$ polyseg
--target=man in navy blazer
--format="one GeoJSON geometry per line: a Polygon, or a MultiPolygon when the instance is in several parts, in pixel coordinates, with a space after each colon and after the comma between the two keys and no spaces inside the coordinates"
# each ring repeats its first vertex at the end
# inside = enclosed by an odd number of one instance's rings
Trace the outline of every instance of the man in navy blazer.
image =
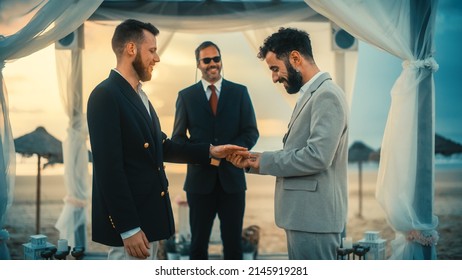
{"type": "Polygon", "coordinates": [[[110,246],[108,259],[155,259],[158,245],[156,241],[169,238],[175,231],[167,180],[163,165],[164,161],[201,163],[207,165],[210,161],[210,156],[219,158],[240,147],[232,145],[215,147],[206,142],[193,144],[177,144],[168,139],[161,130],[159,120],[155,111],[141,87],[141,81],[150,81],[154,65],[160,61],[157,51],[156,37],[160,31],[151,24],[128,19],[116,27],[112,40],[112,47],[117,59],[117,67],[111,71],[110,75],[93,90],[88,100],[87,113],[88,125],[93,158],[92,227],[92,240],[110,246]]]}
{"type": "MultiPolygon", "coordinates": [[[[197,67],[202,73],[202,80],[180,91],[177,98],[175,119],[172,140],[182,143],[192,143],[209,142],[215,145],[230,143],[251,149],[255,144],[259,136],[254,110],[246,87],[224,79],[220,75],[222,65],[220,49],[213,42],[205,41],[196,48],[195,54],[197,67]]],[[[217,214],[220,220],[224,259],[242,259],[242,231],[245,206],[245,194],[246,186],[245,175],[242,169],[237,168],[223,159],[217,167],[209,164],[188,164],[186,179],[184,184],[190,211],[191,245],[190,259],[208,259],[208,246],[213,222],[217,214]]]]}

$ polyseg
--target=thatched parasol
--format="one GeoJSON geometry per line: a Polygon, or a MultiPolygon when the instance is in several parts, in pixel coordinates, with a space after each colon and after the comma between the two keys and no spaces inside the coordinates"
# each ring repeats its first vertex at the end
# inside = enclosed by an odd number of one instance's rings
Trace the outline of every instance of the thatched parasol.
{"type": "Polygon", "coordinates": [[[435,134],[435,154],[441,154],[444,156],[450,156],[454,154],[462,153],[462,145],[444,137],[438,134],[435,134]]]}
{"type": "Polygon", "coordinates": [[[358,162],[358,180],[359,188],[358,192],[359,208],[358,217],[362,217],[362,162],[371,160],[371,156],[375,151],[362,142],[356,141],[350,147],[348,153],[348,162],[358,162]]]}
{"type": "Polygon", "coordinates": [[[37,127],[35,131],[32,132],[19,137],[14,140],[15,148],[16,152],[28,157],[35,155],[38,157],[37,172],[37,189],[36,212],[36,233],[40,233],[40,211],[41,189],[41,157],[48,159],[48,163],[62,162],[63,154],[61,141],[50,134],[42,127],[37,127]]]}

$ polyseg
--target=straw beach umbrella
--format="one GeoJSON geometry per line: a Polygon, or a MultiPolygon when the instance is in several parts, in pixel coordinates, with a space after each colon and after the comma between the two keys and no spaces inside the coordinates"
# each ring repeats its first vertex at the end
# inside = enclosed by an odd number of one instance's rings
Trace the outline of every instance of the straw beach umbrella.
{"type": "Polygon", "coordinates": [[[56,138],[47,132],[44,127],[37,127],[35,131],[24,135],[14,139],[15,148],[17,153],[24,155],[22,156],[30,157],[36,154],[38,158],[37,167],[37,172],[36,217],[36,233],[40,233],[40,217],[41,183],[41,158],[48,159],[48,164],[62,162],[63,154],[61,141],[56,138]]]}
{"type": "Polygon", "coordinates": [[[444,156],[450,156],[454,154],[461,154],[462,152],[462,145],[458,143],[444,137],[438,134],[435,134],[435,154],[440,154],[444,156]]]}

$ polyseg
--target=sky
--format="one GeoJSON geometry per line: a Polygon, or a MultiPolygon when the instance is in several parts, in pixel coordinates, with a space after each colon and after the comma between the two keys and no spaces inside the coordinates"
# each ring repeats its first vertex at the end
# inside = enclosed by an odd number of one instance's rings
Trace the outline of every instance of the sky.
{"type": "MultiPolygon", "coordinates": [[[[196,73],[194,57],[194,48],[204,40],[211,40],[218,44],[222,51],[225,78],[246,85],[249,90],[255,109],[261,134],[260,139],[254,150],[265,150],[278,149],[282,147],[281,139],[285,132],[295,98],[286,94],[280,85],[274,85],[265,63],[256,59],[256,50],[249,45],[241,32],[214,34],[175,34],[168,47],[161,55],[161,61],[154,69],[152,81],[144,83],[144,88],[159,115],[164,132],[171,135],[176,97],[178,91],[196,81],[196,73]]],[[[63,140],[66,136],[67,118],[58,92],[54,44],[31,55],[6,64],[3,73],[8,93],[11,126],[15,138],[32,131],[38,126],[43,126],[58,139],[63,140]]],[[[397,58],[365,43],[360,42],[359,47],[356,78],[351,107],[350,132],[350,144],[359,140],[376,149],[380,148],[390,104],[390,90],[402,70],[401,61],[397,58]]],[[[435,132],[462,144],[462,87],[459,82],[459,48],[462,36],[462,4],[456,0],[440,0],[437,14],[435,39],[436,51],[435,58],[440,68],[435,74],[435,132]]],[[[111,68],[115,67],[115,59],[110,47],[110,40],[115,25],[100,25],[93,23],[86,23],[85,49],[83,53],[84,75],[84,104],[94,86],[107,77],[111,68]]],[[[325,35],[329,27],[321,24],[300,25],[293,23],[287,25],[306,29],[312,36],[314,54],[321,70],[330,72],[334,69],[329,38],[325,35]]],[[[157,41],[161,46],[164,38],[162,31],[157,41]]],[[[12,26],[4,26],[0,21],[0,32],[12,26]]]]}
{"type": "MultiPolygon", "coordinates": [[[[436,19],[435,42],[436,53],[435,57],[440,69],[434,73],[435,89],[435,130],[438,134],[462,144],[462,86],[460,82],[460,63],[461,61],[459,47],[462,42],[462,2],[457,0],[440,0],[436,19]]],[[[357,78],[358,77],[353,97],[350,126],[350,141],[361,140],[375,149],[380,146],[391,100],[389,93],[402,68],[400,60],[391,55],[376,49],[366,44],[360,43],[357,78]]]]}

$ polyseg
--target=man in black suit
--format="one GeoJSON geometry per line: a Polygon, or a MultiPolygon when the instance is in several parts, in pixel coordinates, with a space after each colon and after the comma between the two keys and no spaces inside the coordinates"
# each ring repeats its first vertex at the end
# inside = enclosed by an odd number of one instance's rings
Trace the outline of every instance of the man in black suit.
{"type": "Polygon", "coordinates": [[[210,157],[220,158],[241,147],[227,145],[216,147],[207,142],[194,144],[177,144],[168,139],[161,130],[159,120],[155,111],[141,87],[141,82],[150,80],[154,65],[160,61],[157,51],[156,37],[160,31],[151,24],[132,20],[126,20],[116,27],[112,40],[112,47],[117,59],[117,67],[111,71],[110,75],[93,90],[88,100],[87,113],[88,125],[93,157],[92,229],[92,240],[110,246],[108,259],[155,259],[157,250],[157,241],[168,238],[175,233],[174,223],[168,188],[168,183],[163,166],[164,161],[181,162],[192,162],[206,164],[210,163],[210,157]]]}
{"type": "MultiPolygon", "coordinates": [[[[254,110],[246,87],[221,78],[222,63],[220,49],[213,42],[207,41],[199,45],[195,51],[197,67],[202,73],[201,81],[180,91],[177,98],[175,119],[172,140],[181,143],[190,143],[209,142],[215,145],[230,143],[251,149],[255,144],[259,136],[254,110]]],[[[212,166],[208,164],[188,164],[186,179],[184,184],[190,211],[191,244],[190,259],[208,259],[208,245],[214,219],[217,214],[220,220],[224,259],[242,259],[242,248],[241,241],[245,203],[246,180],[243,170],[235,167],[230,163],[224,160],[217,166],[212,166]]]]}

